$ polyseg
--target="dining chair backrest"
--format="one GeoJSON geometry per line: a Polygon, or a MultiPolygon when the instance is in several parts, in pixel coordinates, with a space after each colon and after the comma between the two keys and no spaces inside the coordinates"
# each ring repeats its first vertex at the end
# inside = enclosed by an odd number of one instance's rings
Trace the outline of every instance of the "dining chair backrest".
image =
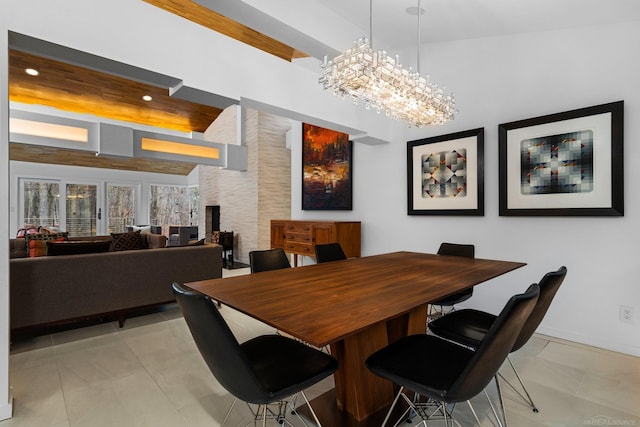
{"type": "Polygon", "coordinates": [[[261,388],[246,356],[241,350],[240,345],[216,306],[206,295],[188,289],[177,283],[172,283],[172,289],[195,342],[202,356],[212,373],[220,384],[232,395],[246,402],[259,402],[265,399],[265,393],[261,388]]]}
{"type": "Polygon", "coordinates": [[[445,255],[458,256],[470,258],[475,258],[475,248],[473,244],[458,244],[442,242],[438,250],[438,255],[445,255]]]}
{"type": "Polygon", "coordinates": [[[321,244],[315,244],[316,263],[330,262],[334,261],[343,260],[347,258],[340,244],[336,242],[335,243],[321,244]]]}
{"type": "Polygon", "coordinates": [[[279,248],[274,249],[264,250],[258,250],[249,252],[250,267],[251,273],[256,273],[264,271],[276,270],[291,267],[290,263],[283,249],[279,248]]]}
{"type": "Polygon", "coordinates": [[[468,364],[451,386],[444,397],[445,401],[454,402],[468,400],[482,391],[496,374],[510,352],[517,337],[534,307],[539,295],[539,288],[538,284],[533,284],[523,293],[511,297],[473,354],[468,364]]]}
{"type": "MultiPolygon", "coordinates": [[[[459,244],[442,242],[438,250],[438,254],[441,255],[457,256],[471,258],[475,258],[475,246],[472,244],[459,244]]],[[[448,306],[452,306],[465,301],[472,297],[474,289],[475,288],[471,287],[456,293],[432,302],[432,305],[448,306]]]]}
{"type": "Polygon", "coordinates": [[[537,302],[531,314],[525,323],[514,345],[512,351],[516,351],[526,344],[542,321],[557,291],[564,280],[567,273],[567,268],[563,266],[556,271],[545,274],[538,284],[540,288],[540,294],[537,302]]]}

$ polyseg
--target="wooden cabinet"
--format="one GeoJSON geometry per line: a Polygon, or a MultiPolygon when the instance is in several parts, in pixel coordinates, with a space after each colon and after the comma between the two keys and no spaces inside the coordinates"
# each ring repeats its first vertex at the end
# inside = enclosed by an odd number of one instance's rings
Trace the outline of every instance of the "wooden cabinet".
{"type": "Polygon", "coordinates": [[[315,245],[336,242],[340,243],[347,257],[361,257],[361,223],[352,221],[308,221],[286,220],[271,220],[271,248],[283,248],[284,251],[296,255],[294,262],[297,266],[297,255],[302,255],[315,257],[315,245]]]}

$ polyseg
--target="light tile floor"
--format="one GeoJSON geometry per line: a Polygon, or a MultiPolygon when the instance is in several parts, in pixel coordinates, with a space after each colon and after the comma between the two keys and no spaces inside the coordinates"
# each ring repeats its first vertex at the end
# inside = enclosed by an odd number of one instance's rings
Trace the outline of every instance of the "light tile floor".
{"type": "MultiPolygon", "coordinates": [[[[10,381],[14,398],[14,418],[0,422],[0,427],[92,427],[167,426],[214,427],[219,425],[232,399],[214,379],[198,352],[177,306],[173,305],[161,312],[129,319],[121,330],[115,322],[43,336],[13,344],[10,357],[10,381]]],[[[511,356],[541,412],[535,414],[510,390],[503,386],[509,424],[516,427],[543,426],[640,425],[640,358],[633,357],[535,334],[524,348],[511,356]]],[[[272,328],[224,306],[222,312],[240,341],[265,333],[274,333],[272,328]]],[[[485,398],[480,396],[472,400],[484,426],[496,426],[485,398]]],[[[474,425],[467,405],[458,405],[454,413],[460,426],[474,425]]],[[[237,404],[230,425],[244,425],[248,414],[247,406],[237,404]]],[[[308,394],[311,398],[331,388],[333,382],[329,379],[312,388],[308,394]]],[[[225,271],[225,276],[248,273],[247,269],[225,271]]],[[[501,370],[507,378],[514,378],[506,364],[501,370]]],[[[495,387],[489,386],[489,393],[495,403],[496,397],[495,387]]],[[[443,425],[435,422],[428,425],[443,425]]]]}

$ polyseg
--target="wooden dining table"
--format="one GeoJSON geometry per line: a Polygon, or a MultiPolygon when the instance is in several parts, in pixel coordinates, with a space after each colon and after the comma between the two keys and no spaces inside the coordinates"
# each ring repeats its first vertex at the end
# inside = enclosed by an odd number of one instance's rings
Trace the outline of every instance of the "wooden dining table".
{"type": "Polygon", "coordinates": [[[427,308],[430,302],[471,287],[526,265],[526,263],[409,252],[390,253],[228,278],[185,283],[188,287],[205,294],[217,301],[272,326],[278,330],[319,348],[329,345],[332,355],[339,361],[339,368],[334,374],[335,389],[318,399],[325,408],[330,400],[332,408],[319,415],[323,424],[334,426],[367,426],[372,417],[389,406],[394,397],[393,384],[372,374],[365,366],[365,360],[371,354],[403,336],[425,333],[427,308]]]}

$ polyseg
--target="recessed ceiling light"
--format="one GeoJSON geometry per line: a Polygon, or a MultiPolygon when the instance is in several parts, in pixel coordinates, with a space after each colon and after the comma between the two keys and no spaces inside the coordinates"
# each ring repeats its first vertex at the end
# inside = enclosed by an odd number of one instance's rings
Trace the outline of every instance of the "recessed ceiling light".
{"type": "Polygon", "coordinates": [[[28,68],[24,71],[29,75],[33,76],[37,76],[39,75],[39,71],[35,69],[32,68],[28,68]]]}
{"type": "Polygon", "coordinates": [[[151,101],[153,98],[149,95],[145,95],[141,98],[145,101],[151,101]]]}

